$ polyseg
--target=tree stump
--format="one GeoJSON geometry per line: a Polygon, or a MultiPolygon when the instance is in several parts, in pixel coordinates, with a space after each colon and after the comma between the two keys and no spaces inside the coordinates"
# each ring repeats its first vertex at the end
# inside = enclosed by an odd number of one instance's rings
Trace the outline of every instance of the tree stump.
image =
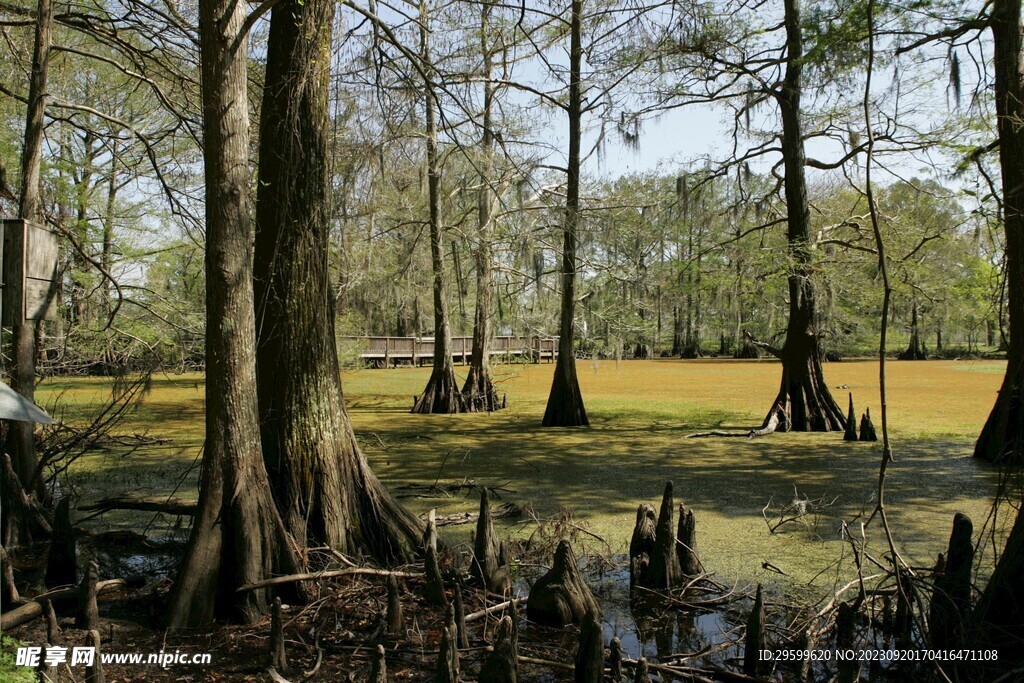
{"type": "Polygon", "coordinates": [[[368,683],[388,683],[384,645],[378,644],[374,652],[370,677],[368,683]]]}
{"type": "Polygon", "coordinates": [[[676,542],[676,550],[681,571],[684,576],[691,577],[699,575],[702,571],[702,567],[697,550],[695,519],[693,510],[680,503],[679,508],[679,518],[676,542]]]}
{"type": "Polygon", "coordinates": [[[578,648],[575,658],[574,679],[575,683],[601,683],[603,679],[604,659],[603,634],[599,614],[591,609],[585,616],[581,626],[578,648]]]}
{"type": "Polygon", "coordinates": [[[84,630],[99,629],[99,621],[97,601],[98,566],[95,561],[91,560],[79,586],[78,595],[78,603],[75,624],[76,628],[84,630]]]}
{"type": "Polygon", "coordinates": [[[15,583],[13,573],[13,567],[5,548],[0,543],[0,602],[5,610],[21,602],[20,595],[15,583]]]}
{"type": "Polygon", "coordinates": [[[57,618],[51,600],[44,600],[42,603],[42,610],[46,626],[47,640],[51,645],[59,645],[61,641],[61,632],[57,618]]]}
{"type": "Polygon", "coordinates": [[[387,581],[387,612],[386,619],[387,623],[386,630],[387,634],[392,636],[399,637],[403,635],[403,630],[404,616],[401,604],[397,577],[393,574],[389,574],[387,581]]]}
{"type": "Polygon", "coordinates": [[[580,575],[575,556],[568,541],[563,539],[558,543],[552,568],[535,582],[530,592],[527,602],[527,615],[530,620],[539,624],[559,627],[574,623],[581,624],[587,612],[592,610],[600,616],[600,608],[589,588],[580,575]]]}
{"type": "Polygon", "coordinates": [[[847,417],[847,422],[844,434],[844,441],[858,441],[857,427],[853,400],[852,397],[852,391],[849,394],[849,407],[847,417]]]}
{"type": "Polygon", "coordinates": [[[870,416],[870,410],[866,409],[865,413],[862,416],[860,424],[860,432],[859,441],[875,441],[879,440],[870,416]]]}
{"type": "Polygon", "coordinates": [[[436,683],[458,683],[460,679],[459,662],[459,657],[457,645],[457,628],[454,615],[454,606],[449,604],[446,613],[446,620],[441,632],[441,641],[437,669],[436,683]]]}
{"type": "Polygon", "coordinates": [[[498,623],[493,650],[488,656],[481,669],[479,678],[480,682],[495,683],[516,683],[518,670],[518,644],[513,619],[505,615],[498,623]]]}
{"type": "Polygon", "coordinates": [[[74,585],[78,583],[76,541],[70,515],[70,497],[64,497],[58,504],[55,514],[45,576],[45,585],[49,588],[54,588],[59,586],[74,585]]]}
{"type": "Polygon", "coordinates": [[[654,508],[649,504],[643,503],[638,506],[635,524],[631,539],[629,551],[630,565],[630,583],[631,593],[638,586],[647,586],[651,560],[653,554],[656,535],[656,520],[654,508]]]}
{"type": "Polygon", "coordinates": [[[269,641],[271,661],[269,665],[282,675],[286,675],[289,669],[285,647],[282,612],[282,602],[280,597],[276,597],[272,605],[271,616],[270,637],[269,641]]]}
{"type": "Polygon", "coordinates": [[[930,635],[933,649],[951,649],[959,647],[965,619],[969,615],[971,599],[971,573],[974,557],[974,547],[972,542],[973,524],[968,516],[959,512],[955,514],[947,552],[941,571],[937,572],[929,617],[930,635]]]}
{"type": "Polygon", "coordinates": [[[613,637],[610,643],[609,664],[611,672],[611,680],[615,683],[622,683],[623,671],[621,640],[617,637],[613,637]]]}
{"type": "Polygon", "coordinates": [[[487,590],[496,594],[503,595],[510,590],[510,571],[507,561],[502,562],[501,547],[496,538],[490,508],[489,490],[484,486],[481,491],[479,514],[474,542],[471,575],[487,590]]]}
{"type": "Polygon", "coordinates": [[[637,662],[634,672],[634,683],[650,683],[649,669],[647,660],[641,656],[637,662]]]}
{"type": "Polygon", "coordinates": [[[98,629],[89,630],[84,641],[84,645],[93,648],[93,662],[86,667],[85,683],[105,683],[105,678],[100,647],[101,645],[101,639],[98,629]]]}
{"type": "Polygon", "coordinates": [[[762,593],[762,586],[758,584],[756,595],[752,609],[748,617],[746,628],[743,673],[749,676],[759,676],[762,672],[762,664],[759,653],[765,648],[765,617],[762,593]]]}

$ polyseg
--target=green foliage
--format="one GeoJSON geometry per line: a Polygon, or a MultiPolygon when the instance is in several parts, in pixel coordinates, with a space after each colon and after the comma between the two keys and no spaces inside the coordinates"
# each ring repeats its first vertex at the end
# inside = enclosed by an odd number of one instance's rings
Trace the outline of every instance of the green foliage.
{"type": "Polygon", "coordinates": [[[0,679],[6,683],[33,683],[37,680],[33,668],[15,665],[16,657],[16,652],[19,647],[25,646],[25,643],[3,634],[0,638],[0,679]]]}

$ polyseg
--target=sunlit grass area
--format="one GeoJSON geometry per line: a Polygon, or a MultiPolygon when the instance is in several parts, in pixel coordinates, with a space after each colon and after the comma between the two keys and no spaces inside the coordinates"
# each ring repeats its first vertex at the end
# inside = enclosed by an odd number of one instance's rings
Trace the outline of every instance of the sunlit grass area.
{"type": "MultiPolygon", "coordinates": [[[[453,483],[468,478],[479,484],[504,487],[503,500],[531,506],[542,517],[567,508],[614,552],[625,552],[639,502],[657,502],[666,479],[675,481],[677,501],[696,508],[699,544],[706,567],[726,580],[763,580],[789,591],[821,593],[849,575],[852,554],[838,534],[843,519],[859,527],[874,507],[881,450],[879,443],[843,443],[841,434],[778,434],[760,439],[685,439],[685,434],[705,429],[746,429],[759,424],[778,389],[779,366],[771,361],[579,361],[580,380],[592,426],[588,429],[545,429],[540,427],[553,365],[498,365],[495,370],[500,392],[508,394],[508,409],[494,414],[427,416],[408,414],[414,397],[425,385],[430,368],[351,371],[343,377],[350,418],[372,467],[394,491],[407,484],[453,483]],[[835,502],[818,518],[770,534],[761,511],[771,500],[776,507],[792,500],[794,493],[835,502]],[[785,572],[785,576],[763,567],[765,561],[785,572]]],[[[986,520],[999,472],[970,458],[973,441],[994,401],[1004,363],[991,361],[888,362],[890,424],[896,457],[886,487],[890,520],[901,551],[914,566],[930,565],[945,546],[954,511],[967,512],[979,527],[986,520]]],[[[195,497],[195,473],[182,477],[199,455],[202,441],[203,384],[201,376],[159,376],[126,428],[170,441],[144,447],[126,459],[116,452],[91,454],[75,465],[72,482],[87,499],[123,492],[147,495],[167,494],[180,485],[180,497],[195,497]]],[[[858,415],[868,406],[879,429],[878,364],[871,360],[827,364],[825,374],[843,409],[852,390],[858,415]]],[[[50,406],[58,395],[66,419],[79,419],[111,390],[107,382],[93,379],[47,381],[39,397],[50,406]]],[[[440,515],[475,509],[477,500],[457,496],[404,499],[418,513],[436,506],[440,515]]],[[[878,558],[886,548],[877,518],[867,527],[868,551],[878,558]]],[[[502,524],[500,533],[525,534],[533,528],[520,521],[502,524]]],[[[469,526],[447,529],[456,543],[468,538],[469,526]]],[[[99,524],[125,523],[128,518],[111,515],[99,524]]]]}

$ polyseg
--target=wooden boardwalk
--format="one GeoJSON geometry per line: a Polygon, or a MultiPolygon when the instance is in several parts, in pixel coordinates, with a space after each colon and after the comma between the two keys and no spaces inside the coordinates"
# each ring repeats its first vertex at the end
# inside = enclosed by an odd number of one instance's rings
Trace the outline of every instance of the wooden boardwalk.
{"type": "MultiPolygon", "coordinates": [[[[370,337],[341,337],[359,351],[358,357],[371,366],[384,368],[403,363],[418,365],[433,361],[435,341],[433,337],[405,337],[374,336],[370,337]]],[[[552,362],[558,355],[558,337],[540,337],[498,336],[493,338],[490,347],[490,357],[505,362],[528,360],[535,363],[543,361],[552,362]]],[[[452,358],[455,363],[469,364],[472,350],[472,336],[452,337],[452,358]]]]}

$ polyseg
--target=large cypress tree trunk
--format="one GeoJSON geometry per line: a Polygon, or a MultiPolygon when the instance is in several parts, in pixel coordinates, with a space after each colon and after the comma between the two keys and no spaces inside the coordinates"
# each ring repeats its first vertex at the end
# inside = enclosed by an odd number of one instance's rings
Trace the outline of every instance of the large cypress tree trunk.
{"type": "Polygon", "coordinates": [[[786,70],[782,86],[776,95],[781,114],[783,131],[782,146],[784,161],[788,251],[791,271],[788,277],[789,295],[789,318],[784,346],[776,352],[782,362],[782,378],[779,392],[758,433],[769,433],[776,430],[821,431],[844,430],[845,416],[831,395],[823,375],[817,325],[817,311],[810,237],[810,215],[805,176],[805,156],[800,117],[802,42],[798,0],[785,0],[785,23],[787,38],[786,70]]]}
{"type": "Polygon", "coordinates": [[[328,545],[342,551],[366,550],[382,561],[395,561],[413,556],[423,525],[383,490],[358,448],[345,408],[335,339],[333,302],[328,267],[329,242],[328,159],[328,90],[334,3],[329,0],[285,0],[272,9],[260,133],[260,158],[256,218],[256,276],[258,318],[257,370],[262,444],[275,498],[289,532],[304,545],[328,545]]]}
{"type": "Polygon", "coordinates": [[[574,323],[577,232],[579,225],[579,197],[582,102],[581,79],[582,51],[582,0],[572,0],[570,26],[570,75],[568,112],[569,128],[569,145],[566,204],[563,231],[563,248],[561,268],[562,282],[560,320],[560,334],[557,359],[552,384],[542,426],[585,426],[589,424],[579,386],[574,355],[574,323]]]}
{"type": "Polygon", "coordinates": [[[492,7],[490,2],[485,1],[481,7],[481,48],[483,55],[485,81],[484,86],[483,130],[481,143],[484,170],[479,197],[476,261],[477,281],[477,296],[473,330],[472,351],[468,376],[462,390],[467,409],[475,411],[494,411],[501,407],[490,375],[489,354],[491,331],[490,321],[492,305],[492,261],[490,241],[492,237],[491,215],[493,199],[491,187],[493,169],[493,145],[492,112],[494,93],[494,85],[491,79],[492,74],[493,48],[489,31],[489,20],[492,7]]]}
{"type": "Polygon", "coordinates": [[[466,410],[465,400],[457,385],[451,353],[451,341],[446,292],[446,272],[444,260],[443,235],[440,223],[440,168],[437,146],[436,113],[435,94],[432,81],[434,72],[429,49],[429,15],[426,1],[420,3],[421,61],[423,71],[426,76],[424,84],[426,124],[426,157],[428,181],[429,222],[431,242],[431,258],[433,274],[434,332],[434,351],[432,373],[424,390],[413,406],[412,413],[460,413],[466,410]]]}
{"type": "Polygon", "coordinates": [[[1009,329],[1006,373],[994,406],[982,430],[975,447],[974,456],[990,461],[1024,463],[1024,412],[1022,408],[1022,386],[1024,382],[1024,80],[1021,63],[1021,9],[1020,2],[997,0],[993,6],[991,25],[994,44],[995,94],[1003,196],[1002,200],[1007,280],[1009,329]]]}
{"type": "MultiPolygon", "coordinates": [[[[1021,385],[1024,356],[1024,240],[1024,80],[1022,69],[1021,3],[1017,0],[994,0],[991,23],[994,44],[995,88],[1002,174],[1005,241],[1009,303],[1010,329],[1007,371],[995,405],[976,445],[975,456],[995,461],[1020,462],[1022,436],[1021,385]]],[[[1024,658],[1019,645],[1024,636],[1024,508],[1018,514],[1003,551],[977,607],[976,616],[983,628],[980,641],[984,647],[1000,647],[1000,665],[1005,658],[1019,663],[1024,658]]]]}
{"type": "Polygon", "coordinates": [[[168,618],[171,628],[198,627],[217,617],[252,623],[268,610],[269,591],[236,592],[237,587],[278,574],[295,572],[298,568],[294,549],[275,507],[261,456],[255,373],[255,327],[252,281],[252,232],[249,205],[249,132],[246,89],[247,41],[240,33],[247,7],[230,0],[200,0],[200,26],[206,194],[206,438],[201,480],[199,505],[184,558],[171,595],[168,618]]]}

